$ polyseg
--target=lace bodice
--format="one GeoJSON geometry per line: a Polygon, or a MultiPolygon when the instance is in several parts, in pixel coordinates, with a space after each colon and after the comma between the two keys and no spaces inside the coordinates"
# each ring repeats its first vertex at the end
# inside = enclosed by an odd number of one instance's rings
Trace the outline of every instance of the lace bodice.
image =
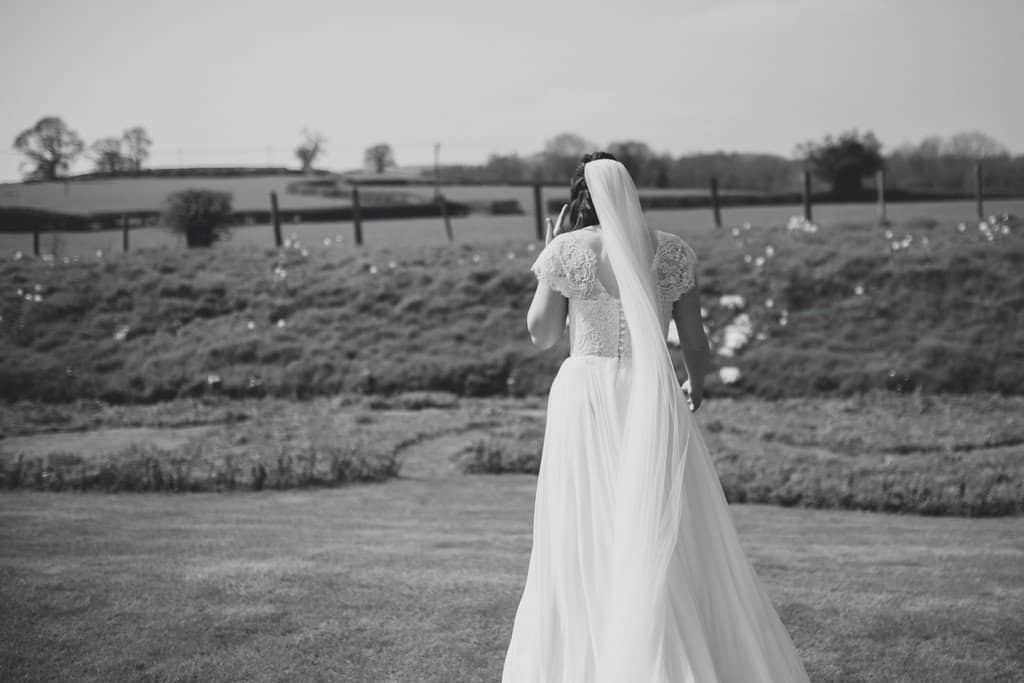
{"type": "MultiPolygon", "coordinates": [[[[610,357],[621,357],[630,355],[629,334],[620,302],[607,291],[597,276],[598,256],[586,243],[586,236],[581,230],[560,234],[547,245],[531,267],[536,277],[569,299],[568,315],[571,355],[592,355],[610,357]]],[[[656,276],[663,332],[667,334],[672,305],[680,296],[695,286],[696,257],[692,249],[678,236],[658,230],[656,248],[652,265],[656,276]]]]}

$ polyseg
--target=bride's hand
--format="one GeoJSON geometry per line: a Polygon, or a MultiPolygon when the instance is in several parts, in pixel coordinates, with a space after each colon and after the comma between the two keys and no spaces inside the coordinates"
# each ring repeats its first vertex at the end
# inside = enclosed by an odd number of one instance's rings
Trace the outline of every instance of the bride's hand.
{"type": "Polygon", "coordinates": [[[553,223],[550,217],[545,218],[546,223],[545,244],[546,245],[550,243],[554,237],[561,233],[561,228],[565,214],[568,208],[568,204],[564,204],[558,216],[557,220],[553,223]]]}
{"type": "Polygon", "coordinates": [[[702,400],[701,392],[698,392],[695,396],[692,389],[692,385],[689,378],[682,383],[681,388],[687,400],[687,402],[691,412],[695,412],[700,407],[702,400]]]}

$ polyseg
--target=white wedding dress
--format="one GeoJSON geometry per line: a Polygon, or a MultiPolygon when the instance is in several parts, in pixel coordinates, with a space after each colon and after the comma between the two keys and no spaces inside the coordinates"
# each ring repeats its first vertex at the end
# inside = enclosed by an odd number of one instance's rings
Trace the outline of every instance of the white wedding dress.
{"type": "MultiPolygon", "coordinates": [[[[537,278],[567,297],[571,355],[563,362],[551,386],[533,522],[533,542],[525,587],[517,611],[503,669],[502,683],[758,683],[797,683],[808,679],[793,644],[741,548],[712,460],[674,374],[667,379],[661,355],[673,302],[694,286],[695,254],[681,238],[664,232],[650,233],[647,296],[654,299],[660,345],[641,349],[649,364],[661,363],[658,377],[640,358],[635,338],[647,333],[636,315],[629,317],[629,301],[642,301],[640,284],[630,290],[620,240],[617,253],[606,222],[618,202],[619,221],[638,220],[639,204],[631,205],[634,188],[611,169],[611,181],[628,185],[620,197],[615,185],[597,206],[603,246],[612,258],[620,298],[613,298],[598,278],[598,260],[583,230],[560,234],[543,250],[532,267],[537,278]],[[643,372],[644,387],[634,381],[643,372]]],[[[588,175],[587,181],[600,192],[600,173],[588,175]]]]}

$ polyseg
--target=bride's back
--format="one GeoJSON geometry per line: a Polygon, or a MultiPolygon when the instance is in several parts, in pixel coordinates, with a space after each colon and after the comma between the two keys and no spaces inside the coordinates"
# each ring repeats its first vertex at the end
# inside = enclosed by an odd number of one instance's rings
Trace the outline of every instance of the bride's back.
{"type": "MultiPolygon", "coordinates": [[[[583,228],[577,231],[581,234],[578,238],[582,245],[594,252],[597,258],[596,270],[595,275],[609,295],[616,299],[619,299],[618,286],[613,269],[603,246],[602,236],[600,226],[596,225],[583,228]]],[[[649,261],[653,260],[654,254],[648,256],[649,261]]]]}
{"type": "MultiPolygon", "coordinates": [[[[544,249],[532,267],[539,280],[546,282],[569,300],[568,317],[570,332],[571,354],[617,357],[630,355],[629,336],[618,295],[618,288],[612,268],[602,244],[600,227],[594,226],[559,235],[544,249]]],[[[672,305],[682,294],[694,286],[694,270],[696,259],[692,249],[678,236],[658,230],[655,250],[649,259],[655,275],[663,332],[667,332],[672,305]]]]}

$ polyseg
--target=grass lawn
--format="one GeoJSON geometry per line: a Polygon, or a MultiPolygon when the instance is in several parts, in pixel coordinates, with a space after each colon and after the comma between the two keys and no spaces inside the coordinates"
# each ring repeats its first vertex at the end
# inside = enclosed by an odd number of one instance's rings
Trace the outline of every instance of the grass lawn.
{"type": "MultiPolygon", "coordinates": [[[[535,477],[524,475],[454,475],[443,470],[448,458],[426,441],[408,453],[402,477],[382,483],[313,490],[186,494],[8,493],[0,497],[0,597],[5,617],[0,622],[0,678],[7,680],[188,680],[497,681],[527,566],[535,477]]],[[[955,519],[739,505],[732,508],[745,546],[802,655],[813,681],[1012,681],[1024,676],[1024,538],[1021,518],[955,519]]]]}

